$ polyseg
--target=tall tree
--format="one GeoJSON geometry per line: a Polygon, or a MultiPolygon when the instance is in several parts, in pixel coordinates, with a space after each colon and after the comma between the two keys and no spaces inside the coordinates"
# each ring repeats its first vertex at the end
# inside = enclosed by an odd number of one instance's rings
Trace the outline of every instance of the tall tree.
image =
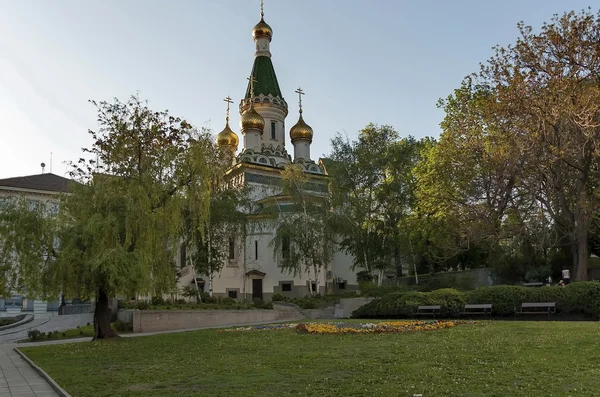
{"type": "Polygon", "coordinates": [[[62,201],[60,237],[61,249],[54,263],[53,271],[63,290],[74,294],[92,296],[97,300],[94,318],[95,340],[115,336],[109,325],[109,298],[121,294],[160,294],[173,291],[176,279],[173,253],[182,236],[183,209],[193,207],[200,223],[208,214],[208,198],[205,191],[211,176],[208,154],[213,147],[208,143],[210,136],[205,132],[197,132],[187,121],[164,112],[153,111],[135,96],[126,102],[93,102],[98,111],[99,129],[90,133],[95,143],[87,150],[95,159],[87,161],[81,158],[71,174],[80,184],[62,201]]]}
{"type": "MultiPolygon", "coordinates": [[[[184,243],[189,250],[191,263],[197,273],[209,276],[208,293],[212,296],[214,276],[220,272],[227,261],[238,255],[239,247],[245,241],[243,237],[248,227],[247,216],[251,209],[250,191],[248,187],[236,183],[226,176],[227,169],[231,164],[231,156],[229,152],[222,150],[209,152],[212,159],[211,180],[204,193],[208,198],[208,214],[205,216],[205,208],[199,213],[192,206],[186,209],[184,237],[184,243]]],[[[196,197],[197,193],[190,196],[196,197]]]]}
{"type": "MultiPolygon", "coordinates": [[[[515,168],[515,159],[519,159],[518,176],[514,181],[516,188],[528,195],[529,208],[541,208],[544,217],[552,220],[554,229],[559,231],[570,246],[575,280],[587,280],[588,234],[592,218],[598,206],[595,177],[599,166],[600,120],[600,58],[597,51],[600,46],[600,14],[584,11],[578,14],[571,12],[555,16],[536,33],[523,23],[518,24],[520,35],[515,45],[496,48],[495,54],[473,78],[476,83],[473,87],[484,87],[492,100],[484,100],[482,119],[468,132],[470,136],[484,132],[484,126],[493,126],[504,136],[509,155],[497,165],[508,164],[515,168]]],[[[456,113],[463,119],[468,119],[469,108],[462,108],[456,113]]],[[[497,153],[493,158],[502,159],[502,153],[497,153]]]]}
{"type": "Polygon", "coordinates": [[[49,270],[55,258],[57,243],[56,239],[57,211],[56,203],[51,201],[30,199],[23,197],[5,197],[0,200],[0,296],[5,296],[11,293],[17,293],[26,294],[30,297],[57,297],[60,291],[56,287],[55,279],[48,282],[49,270]]]}
{"type": "Polygon", "coordinates": [[[334,206],[339,217],[340,231],[343,231],[342,247],[353,255],[355,259],[354,266],[363,268],[370,272],[380,271],[379,280],[383,269],[389,265],[391,243],[384,244],[379,234],[386,228],[382,225],[383,219],[381,215],[382,203],[377,200],[377,193],[386,177],[386,165],[391,144],[398,140],[398,134],[392,127],[370,124],[361,131],[357,140],[352,142],[338,134],[332,141],[331,165],[328,169],[329,174],[333,176],[333,190],[334,206]]]}
{"type": "Polygon", "coordinates": [[[309,291],[311,295],[318,294],[321,277],[330,265],[334,249],[334,238],[331,220],[332,216],[329,193],[324,191],[327,186],[310,180],[309,176],[300,165],[292,164],[282,171],[284,198],[278,200],[277,205],[272,207],[275,220],[275,235],[270,245],[274,250],[274,254],[282,257],[282,268],[296,275],[306,273],[309,280],[309,291]],[[317,288],[313,289],[313,276],[317,288]]]}

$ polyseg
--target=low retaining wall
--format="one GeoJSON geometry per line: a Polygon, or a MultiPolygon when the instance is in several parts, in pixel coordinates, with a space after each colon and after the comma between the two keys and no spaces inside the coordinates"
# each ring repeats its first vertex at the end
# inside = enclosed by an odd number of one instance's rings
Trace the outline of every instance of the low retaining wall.
{"type": "Polygon", "coordinates": [[[59,307],[59,314],[62,315],[81,314],[90,313],[94,312],[95,306],[94,304],[77,304],[73,305],[64,305],[59,307]]]}
{"type": "Polygon", "coordinates": [[[335,310],[335,318],[351,318],[352,312],[356,310],[360,307],[368,303],[374,299],[372,298],[357,297],[359,298],[356,298],[341,299],[339,304],[336,305],[335,310]]]}
{"type": "Polygon", "coordinates": [[[254,323],[263,323],[275,321],[291,321],[304,318],[297,310],[268,310],[258,309],[256,310],[146,310],[123,310],[118,313],[118,317],[121,321],[125,321],[131,318],[134,333],[189,329],[238,325],[254,323]]]}

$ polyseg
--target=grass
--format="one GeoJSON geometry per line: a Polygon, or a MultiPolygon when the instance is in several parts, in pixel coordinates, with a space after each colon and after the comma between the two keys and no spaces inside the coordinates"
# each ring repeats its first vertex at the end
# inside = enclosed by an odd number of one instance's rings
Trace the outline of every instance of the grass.
{"type": "Polygon", "coordinates": [[[3,326],[9,325],[21,320],[23,318],[11,317],[7,317],[3,318],[0,318],[0,327],[3,326]]]}
{"type": "Polygon", "coordinates": [[[422,396],[596,396],[600,385],[600,351],[597,340],[600,324],[590,322],[512,322],[482,322],[472,325],[461,325],[451,329],[400,334],[332,335],[301,335],[292,330],[228,333],[208,330],[97,342],[21,348],[29,356],[74,397],[129,396],[293,396],[422,396]]]}

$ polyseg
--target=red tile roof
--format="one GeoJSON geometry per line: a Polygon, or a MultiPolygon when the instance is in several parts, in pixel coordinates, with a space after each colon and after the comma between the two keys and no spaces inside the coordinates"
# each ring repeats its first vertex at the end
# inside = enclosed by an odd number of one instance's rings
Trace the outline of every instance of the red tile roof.
{"type": "Polygon", "coordinates": [[[69,184],[73,180],[50,173],[45,173],[43,174],[33,175],[0,179],[0,187],[16,188],[33,190],[54,192],[61,193],[65,193],[69,191],[69,184]]]}

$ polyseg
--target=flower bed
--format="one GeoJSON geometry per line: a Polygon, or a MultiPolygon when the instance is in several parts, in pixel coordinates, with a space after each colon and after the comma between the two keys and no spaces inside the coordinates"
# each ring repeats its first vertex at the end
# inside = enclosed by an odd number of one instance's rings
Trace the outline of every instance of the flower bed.
{"type": "Polygon", "coordinates": [[[343,322],[329,323],[273,324],[231,328],[221,330],[221,332],[262,331],[267,331],[287,329],[294,329],[299,333],[322,334],[347,334],[370,333],[398,333],[418,331],[425,331],[451,328],[457,325],[469,323],[475,323],[464,321],[434,321],[392,321],[372,323],[347,323],[343,322]]]}

